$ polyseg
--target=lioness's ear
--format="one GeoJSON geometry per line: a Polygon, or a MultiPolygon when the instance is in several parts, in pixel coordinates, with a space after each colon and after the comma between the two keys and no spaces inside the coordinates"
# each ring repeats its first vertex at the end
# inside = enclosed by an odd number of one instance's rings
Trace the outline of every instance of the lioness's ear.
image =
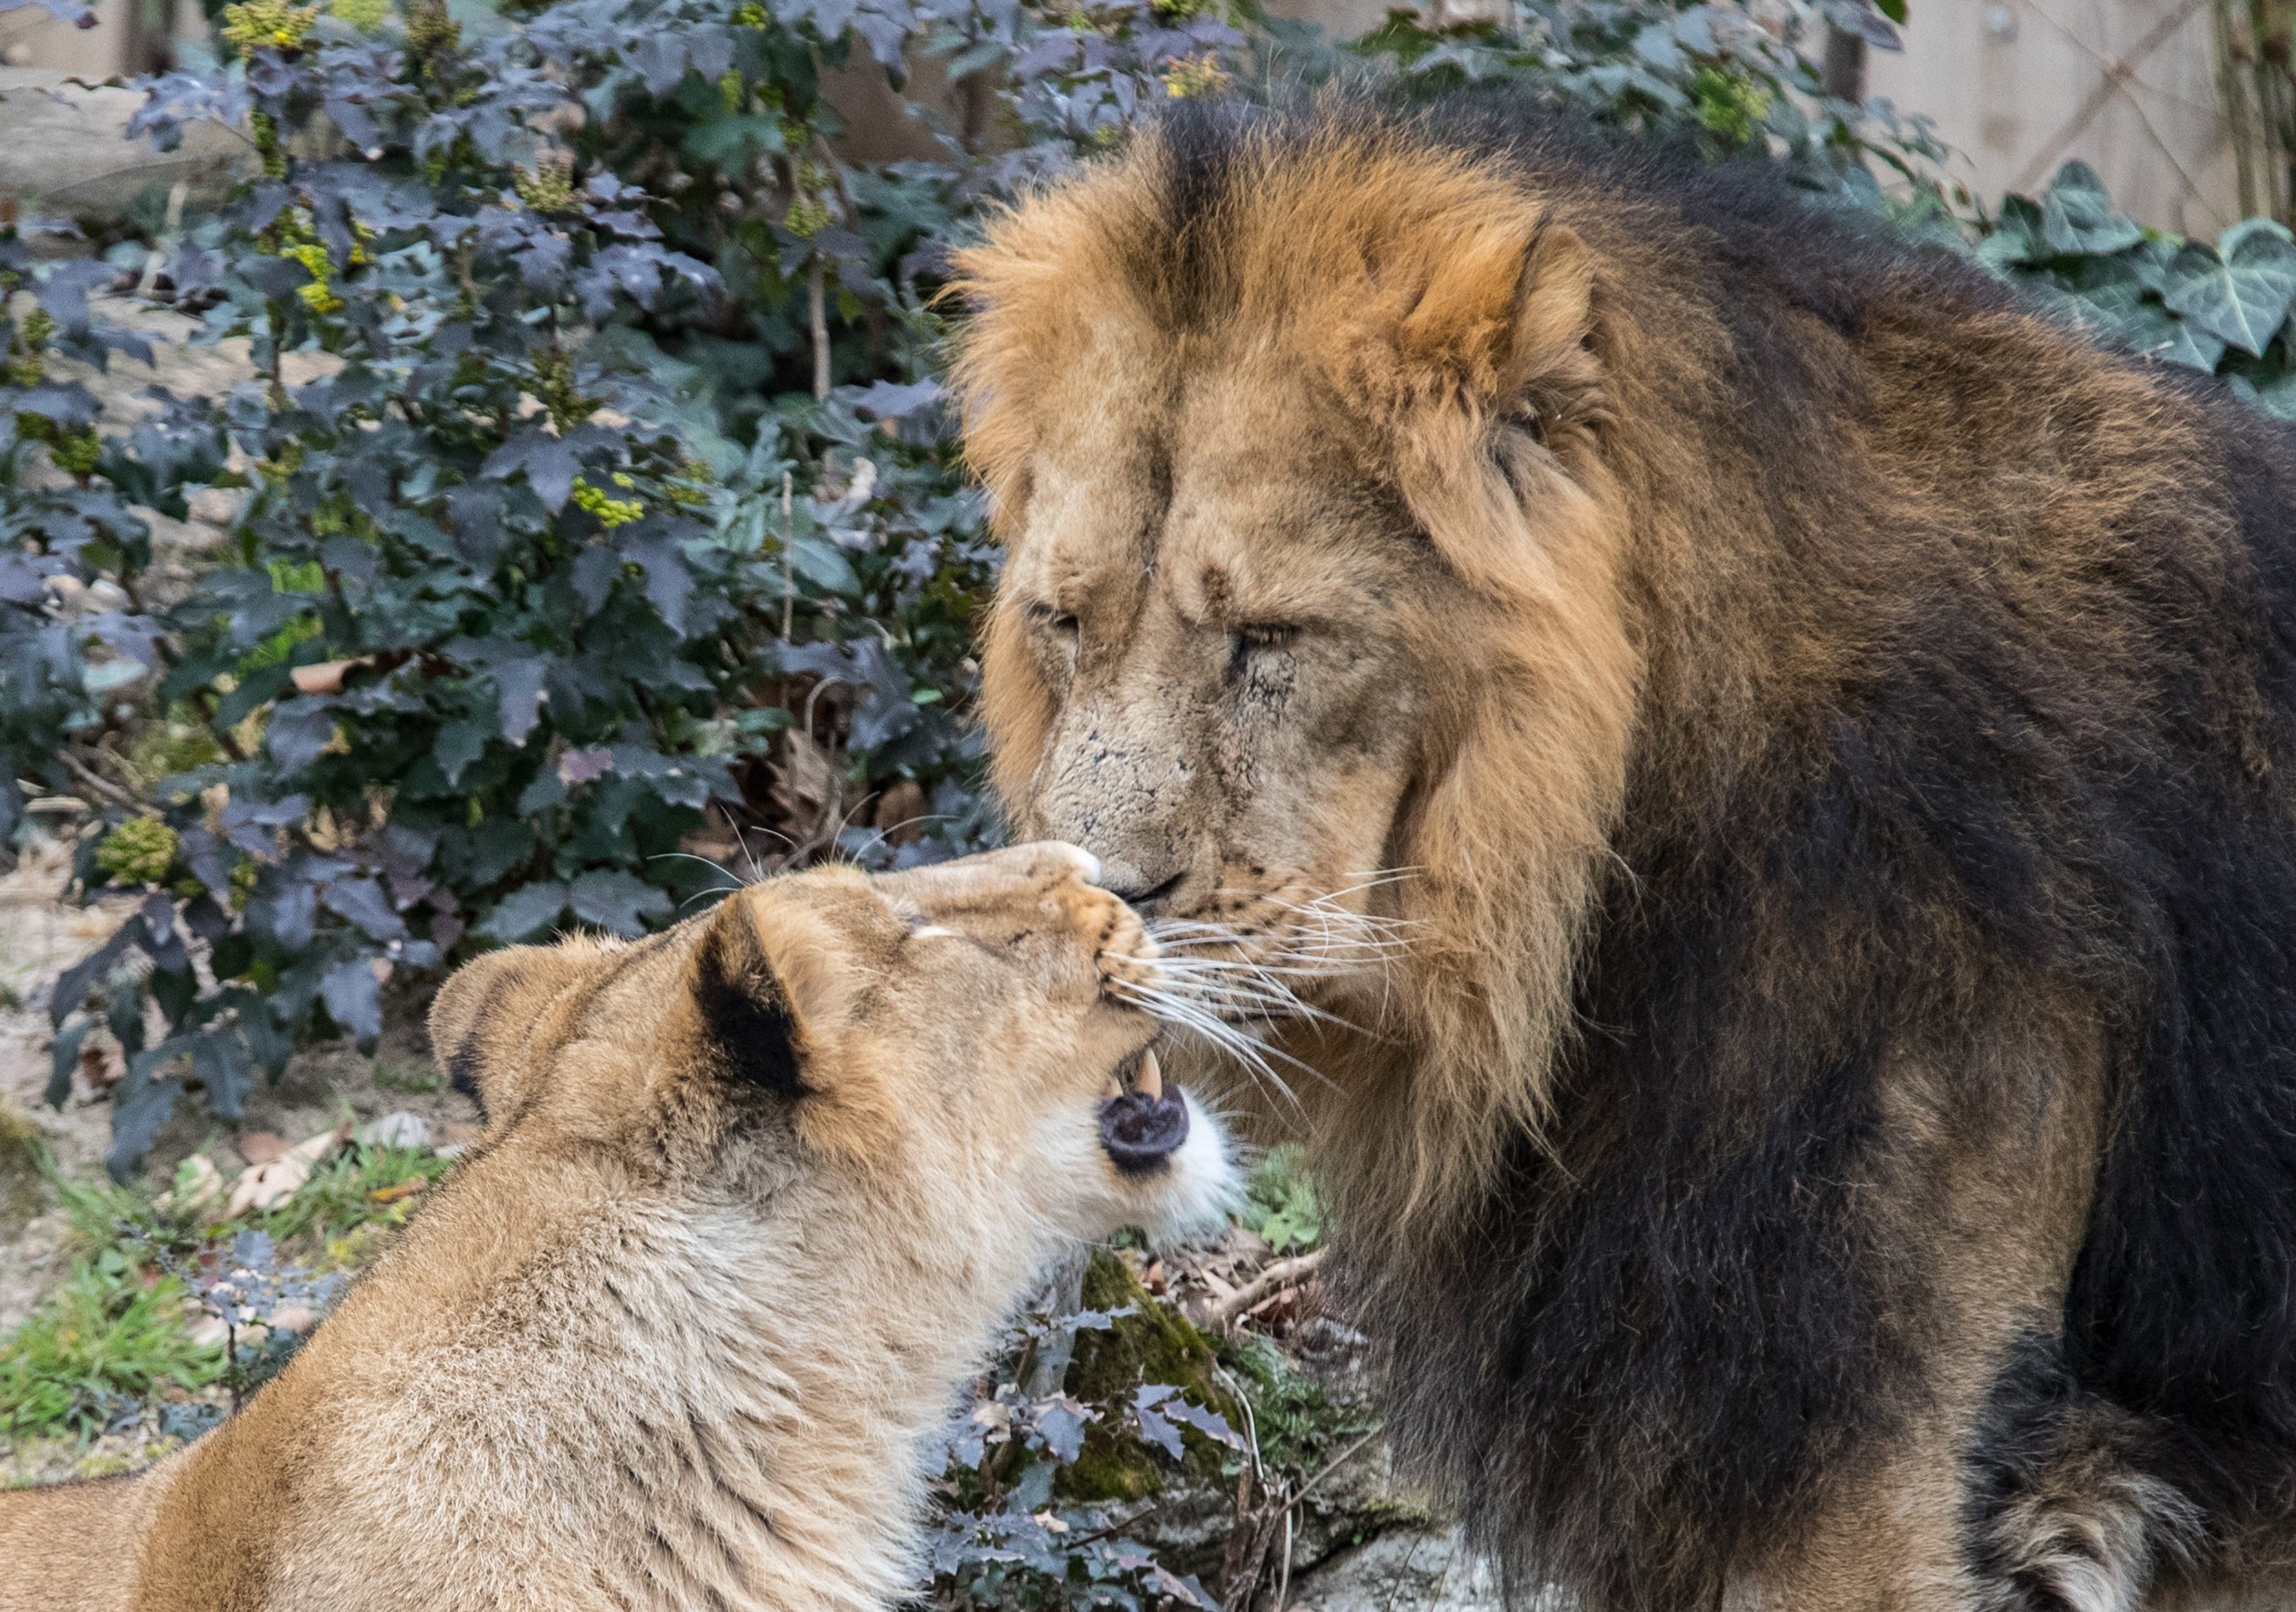
{"type": "Polygon", "coordinates": [[[768,883],[736,891],[720,906],[696,948],[689,975],[701,1056],[722,1078],[737,1087],[793,1099],[815,1088],[808,1080],[812,1065],[849,1016],[862,983],[851,960],[851,941],[822,911],[768,883]]]}
{"type": "Polygon", "coordinates": [[[428,1023],[434,1061],[448,1075],[452,1087],[473,1097],[490,1123],[517,1111],[531,1098],[546,1061],[537,1045],[537,1033],[549,1017],[548,1008],[587,969],[595,954],[577,945],[510,947],[485,954],[456,971],[440,988],[430,1009],[428,1023]]]}

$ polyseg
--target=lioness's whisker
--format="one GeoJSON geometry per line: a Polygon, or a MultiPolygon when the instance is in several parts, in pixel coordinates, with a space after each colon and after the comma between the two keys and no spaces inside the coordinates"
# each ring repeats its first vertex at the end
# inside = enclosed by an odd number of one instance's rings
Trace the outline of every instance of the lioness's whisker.
{"type": "Polygon", "coordinates": [[[1278,1048],[1268,1046],[1237,1024],[1224,1020],[1197,1004],[1158,986],[1132,983],[1120,986],[1118,993],[1157,1018],[1193,1033],[1238,1062],[1257,1076],[1267,1081],[1289,1101],[1298,1107],[1298,1096],[1268,1060],[1272,1056],[1314,1076],[1318,1072],[1278,1048]]]}

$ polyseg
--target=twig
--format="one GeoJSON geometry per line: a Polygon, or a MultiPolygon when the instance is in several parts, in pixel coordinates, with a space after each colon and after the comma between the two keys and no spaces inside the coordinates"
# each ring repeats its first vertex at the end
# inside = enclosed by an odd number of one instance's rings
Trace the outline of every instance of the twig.
{"type": "Polygon", "coordinates": [[[785,645],[793,642],[794,584],[794,527],[792,472],[785,470],[782,476],[781,495],[783,558],[783,589],[781,639],[785,645]]]}
{"type": "Polygon", "coordinates": [[[1330,1461],[1302,1485],[1289,1503],[1295,1506],[1321,1483],[1323,1480],[1343,1465],[1383,1431],[1383,1424],[1378,1424],[1367,1430],[1330,1461]]]}
{"type": "Polygon", "coordinates": [[[1284,1287],[1298,1284],[1315,1273],[1324,1258],[1326,1250],[1320,1248],[1307,1253],[1270,1264],[1248,1283],[1216,1299],[1206,1316],[1211,1324],[1225,1324],[1257,1305],[1259,1301],[1284,1287]]]}
{"type": "Polygon", "coordinates": [[[2040,147],[2014,188],[2024,192],[2035,189],[2068,145],[2081,134],[2157,48],[2201,8],[2202,0],[2190,0],[2161,19],[2125,55],[2116,57],[2097,57],[2103,70],[2100,82],[2061,129],[2040,147]]]}
{"type": "Polygon", "coordinates": [[[141,805],[132,795],[103,777],[68,751],[60,752],[65,766],[85,788],[110,803],[132,810],[141,805]]]}
{"type": "Polygon", "coordinates": [[[813,392],[817,401],[826,401],[830,389],[830,352],[826,317],[825,270],[823,257],[817,249],[810,258],[808,272],[808,305],[813,359],[813,392]]]}

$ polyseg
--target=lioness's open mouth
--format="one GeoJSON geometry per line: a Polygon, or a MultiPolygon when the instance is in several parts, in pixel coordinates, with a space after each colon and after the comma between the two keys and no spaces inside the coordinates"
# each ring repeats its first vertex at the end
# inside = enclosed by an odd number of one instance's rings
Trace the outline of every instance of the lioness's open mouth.
{"type": "Polygon", "coordinates": [[[1129,1084],[1122,1077],[1124,1070],[1110,1077],[1113,1092],[1103,1100],[1098,1116],[1101,1147],[1121,1171],[1138,1175],[1159,1168],[1185,1143],[1190,1129],[1187,1105],[1177,1087],[1165,1088],[1154,1050],[1144,1048],[1130,1066],[1129,1084]]]}

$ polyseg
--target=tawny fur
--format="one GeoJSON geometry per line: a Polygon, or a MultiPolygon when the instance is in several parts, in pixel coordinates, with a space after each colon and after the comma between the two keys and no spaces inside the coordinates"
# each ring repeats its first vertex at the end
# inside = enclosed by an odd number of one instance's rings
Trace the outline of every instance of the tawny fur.
{"type": "Polygon", "coordinates": [[[1152,1021],[1107,999],[1106,980],[1154,971],[1153,950],[1122,903],[1081,881],[1091,859],[1053,845],[876,879],[834,868],[752,886],[712,914],[632,947],[581,941],[492,954],[448,982],[433,1016],[441,1062],[474,1075],[491,1115],[484,1142],[279,1377],[226,1424],[138,1479],[0,1496],[0,1607],[12,1612],[350,1612],[441,1608],[886,1608],[916,1584],[924,1457],[998,1326],[1051,1253],[1126,1222],[1172,1227],[1214,1215],[1232,1182],[1215,1125],[1198,1111],[1186,1147],[1160,1172],[1122,1175],[1097,1144],[1095,1112],[1108,1079],[1154,1034],[1152,1021]],[[725,1046],[701,975],[714,968],[790,1014],[801,1095],[748,1089],[736,1065],[757,1046],[725,1046]]]}

